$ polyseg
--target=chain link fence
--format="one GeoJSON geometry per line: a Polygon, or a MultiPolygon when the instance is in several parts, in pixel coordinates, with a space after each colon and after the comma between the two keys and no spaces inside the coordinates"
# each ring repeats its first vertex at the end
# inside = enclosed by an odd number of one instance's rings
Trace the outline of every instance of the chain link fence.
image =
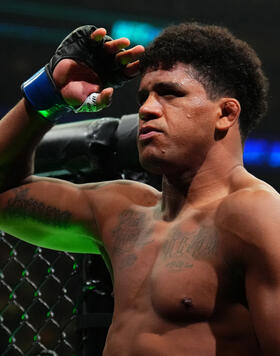
{"type": "MultiPolygon", "coordinates": [[[[80,264],[82,263],[82,256],[45,249],[30,245],[2,232],[0,238],[0,254],[1,258],[0,273],[0,342],[0,356],[15,356],[19,355],[30,356],[46,355],[71,356],[77,356],[82,348],[82,340],[79,336],[76,325],[78,310],[82,303],[82,280],[80,264]]],[[[95,287],[91,285],[89,289],[95,287]]]]}

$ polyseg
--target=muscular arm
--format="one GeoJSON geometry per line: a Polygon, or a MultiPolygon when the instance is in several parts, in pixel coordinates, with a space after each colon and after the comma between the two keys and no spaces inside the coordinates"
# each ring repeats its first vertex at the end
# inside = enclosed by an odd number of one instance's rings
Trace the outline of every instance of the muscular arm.
{"type": "Polygon", "coordinates": [[[73,184],[52,179],[45,179],[32,176],[34,149],[44,134],[51,126],[47,121],[37,116],[29,110],[26,102],[23,98],[15,108],[10,111],[0,122],[0,174],[1,178],[0,185],[1,189],[0,200],[0,229],[5,231],[28,242],[45,247],[62,250],[81,252],[98,252],[97,246],[93,243],[99,241],[92,237],[98,233],[87,228],[86,222],[94,220],[84,193],[73,184]],[[76,210],[79,205],[80,211],[76,210]]]}
{"type": "Polygon", "coordinates": [[[267,190],[258,190],[254,192],[245,192],[239,201],[234,202],[230,219],[233,223],[231,226],[240,239],[242,259],[245,267],[245,275],[246,293],[251,316],[257,337],[264,355],[275,356],[280,354],[280,237],[279,233],[280,229],[280,197],[276,192],[267,190]]]}
{"type": "Polygon", "coordinates": [[[38,180],[7,191],[0,196],[0,228],[5,231],[27,242],[48,248],[72,252],[89,253],[99,253],[98,247],[101,243],[99,238],[97,229],[94,223],[95,219],[86,195],[84,191],[69,183],[52,180],[38,180]]]}
{"type": "Polygon", "coordinates": [[[280,228],[280,197],[262,191],[252,204],[256,204],[252,213],[254,217],[250,222],[256,226],[251,226],[251,238],[250,240],[252,244],[248,252],[246,280],[246,287],[248,302],[256,332],[259,341],[264,355],[275,356],[280,354],[280,238],[279,234],[280,228]]]}
{"type": "MultiPolygon", "coordinates": [[[[44,247],[77,252],[98,252],[96,242],[100,243],[96,226],[93,208],[94,204],[94,194],[86,194],[97,187],[93,183],[87,190],[71,183],[56,180],[36,177],[32,176],[33,168],[33,159],[35,148],[43,136],[52,126],[49,122],[35,112],[35,110],[23,99],[0,121],[0,228],[24,240],[44,247]]],[[[113,91],[113,87],[103,89],[96,75],[90,75],[91,68],[69,59],[63,59],[56,66],[53,75],[53,79],[63,95],[65,101],[80,105],[91,92],[100,91],[101,95],[97,99],[99,104],[106,104],[113,91]]],[[[126,47],[129,43],[128,39],[110,40],[106,45],[109,53],[118,56],[118,60],[126,60],[128,73],[134,75],[138,69],[135,59],[142,49],[133,48],[119,54],[119,48],[126,47]]],[[[94,33],[100,31],[105,35],[106,31],[98,28],[94,33]]]]}

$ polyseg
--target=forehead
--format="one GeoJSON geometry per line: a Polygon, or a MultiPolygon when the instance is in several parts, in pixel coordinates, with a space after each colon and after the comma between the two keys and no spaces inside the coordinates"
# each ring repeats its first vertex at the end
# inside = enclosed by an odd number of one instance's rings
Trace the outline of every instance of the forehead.
{"type": "Polygon", "coordinates": [[[151,90],[155,84],[162,83],[166,82],[179,84],[182,88],[186,87],[190,87],[194,86],[199,87],[204,90],[202,84],[196,80],[193,68],[189,65],[181,63],[176,63],[172,68],[168,69],[163,69],[159,67],[158,69],[149,69],[144,73],[140,82],[139,90],[145,89],[146,90],[151,90]]]}

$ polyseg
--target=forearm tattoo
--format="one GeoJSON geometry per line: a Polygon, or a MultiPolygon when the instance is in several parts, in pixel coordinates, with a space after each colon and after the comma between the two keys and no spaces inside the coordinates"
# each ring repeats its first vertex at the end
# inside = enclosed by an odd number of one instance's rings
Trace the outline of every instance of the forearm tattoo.
{"type": "Polygon", "coordinates": [[[18,188],[15,192],[15,197],[9,199],[7,205],[5,209],[4,214],[10,217],[16,217],[25,219],[32,218],[43,223],[51,224],[51,225],[59,227],[65,227],[69,226],[70,220],[72,215],[69,211],[65,210],[61,210],[55,207],[46,204],[40,201],[29,196],[30,188],[18,188]]]}

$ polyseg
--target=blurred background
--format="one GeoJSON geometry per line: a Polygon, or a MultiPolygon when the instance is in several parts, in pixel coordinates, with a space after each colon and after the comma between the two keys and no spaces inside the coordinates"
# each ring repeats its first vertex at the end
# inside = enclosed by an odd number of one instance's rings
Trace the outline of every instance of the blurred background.
{"type": "MultiPolygon", "coordinates": [[[[0,4],[0,35],[1,53],[0,62],[1,66],[2,86],[0,101],[0,110],[2,115],[21,98],[20,84],[47,62],[57,46],[67,33],[77,27],[84,24],[93,24],[107,28],[112,37],[126,36],[131,39],[132,44],[148,44],[159,32],[166,25],[190,20],[226,26],[235,34],[242,39],[248,41],[255,49],[263,62],[264,69],[270,81],[269,111],[264,121],[252,135],[246,146],[245,153],[245,162],[248,169],[259,177],[265,179],[279,189],[280,147],[280,125],[278,111],[278,107],[280,88],[280,55],[279,42],[280,26],[279,22],[280,12],[280,5],[279,0],[223,0],[210,1],[200,0],[190,1],[146,0],[135,2],[124,0],[120,2],[113,1],[65,0],[12,0],[8,1],[2,0],[0,4]]],[[[135,93],[138,83],[137,79],[115,93],[114,104],[99,115],[116,117],[138,111],[135,99],[135,93]]],[[[89,118],[87,113],[75,118],[79,120],[89,118]]]]}
{"type": "MultiPolygon", "coordinates": [[[[264,121],[252,135],[246,146],[245,155],[246,165],[250,171],[272,183],[279,190],[280,146],[280,124],[278,112],[278,107],[280,88],[280,55],[279,42],[280,26],[279,22],[280,12],[280,5],[279,0],[223,0],[209,1],[201,0],[191,1],[145,0],[134,2],[127,0],[120,2],[113,1],[65,0],[12,0],[8,1],[2,0],[0,4],[0,35],[1,53],[0,62],[1,66],[2,86],[0,101],[0,110],[2,115],[21,98],[20,84],[48,61],[57,46],[67,33],[80,25],[89,24],[106,27],[113,37],[126,36],[130,38],[132,43],[148,44],[159,32],[166,25],[190,20],[226,26],[236,35],[250,43],[258,53],[263,63],[264,69],[270,81],[269,111],[264,121]]],[[[135,96],[138,80],[136,79],[116,93],[113,105],[100,115],[117,117],[138,111],[135,96]]],[[[77,121],[88,117],[86,113],[77,118],[77,121]]]]}
{"type": "MultiPolygon", "coordinates": [[[[113,38],[125,36],[130,38],[132,45],[139,44],[147,45],[166,25],[187,21],[195,21],[226,26],[238,37],[250,43],[258,53],[270,82],[269,109],[266,118],[247,140],[244,157],[245,165],[249,171],[271,184],[280,192],[280,124],[278,110],[280,87],[280,51],[279,46],[280,24],[280,0],[217,0],[173,1],[145,0],[134,2],[127,0],[120,2],[110,0],[101,2],[85,0],[0,0],[0,40],[1,54],[0,58],[1,76],[0,115],[3,116],[21,97],[20,84],[46,64],[60,42],[70,31],[84,24],[92,24],[106,28],[113,38]]],[[[101,355],[107,329],[110,323],[113,306],[110,277],[99,255],[73,255],[34,247],[0,232],[0,356],[30,356],[47,355],[59,355],[97,356],[101,355]]],[[[123,115],[138,112],[135,97],[139,79],[135,79],[122,88],[116,91],[112,106],[95,115],[90,114],[70,115],[63,121],[92,119],[100,117],[119,117],[123,115]]],[[[135,179],[141,180],[143,177],[135,175],[135,179]]],[[[53,152],[53,157],[58,156],[53,152]]]]}

